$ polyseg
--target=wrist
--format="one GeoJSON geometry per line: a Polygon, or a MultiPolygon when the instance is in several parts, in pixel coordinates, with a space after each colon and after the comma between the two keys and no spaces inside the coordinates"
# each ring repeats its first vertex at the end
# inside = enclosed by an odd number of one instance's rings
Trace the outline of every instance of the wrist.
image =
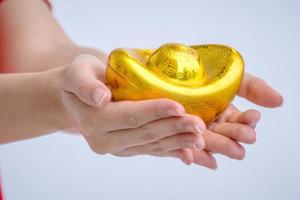
{"type": "Polygon", "coordinates": [[[44,88],[42,92],[45,99],[44,99],[48,105],[49,109],[49,122],[53,128],[53,131],[57,131],[61,130],[64,131],[68,131],[72,130],[76,128],[76,126],[72,119],[69,115],[62,101],[61,94],[62,85],[64,77],[65,67],[61,67],[53,69],[40,73],[44,75],[38,77],[42,79],[41,81],[43,84],[42,88],[44,88]]]}

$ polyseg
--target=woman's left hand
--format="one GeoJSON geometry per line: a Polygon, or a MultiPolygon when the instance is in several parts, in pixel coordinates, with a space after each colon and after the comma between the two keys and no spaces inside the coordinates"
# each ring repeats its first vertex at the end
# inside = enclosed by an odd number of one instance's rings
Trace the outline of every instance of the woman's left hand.
{"type": "MultiPolygon", "coordinates": [[[[256,142],[256,135],[255,128],[260,119],[260,112],[252,109],[244,112],[239,111],[235,106],[231,105],[219,116],[217,120],[208,125],[208,129],[204,134],[204,138],[206,146],[204,150],[200,151],[193,149],[192,152],[195,164],[205,165],[211,168],[216,168],[217,164],[211,153],[217,153],[225,155],[231,158],[240,160],[245,157],[245,148],[239,143],[252,144],[256,142]],[[211,159],[205,159],[208,154],[211,159]]],[[[272,108],[281,106],[283,102],[283,97],[263,80],[250,74],[246,74],[243,81],[240,89],[238,95],[243,98],[258,105],[265,107],[270,107],[272,108]]]]}
{"type": "Polygon", "coordinates": [[[210,168],[217,168],[217,163],[211,154],[217,153],[222,154],[230,158],[240,160],[244,158],[245,154],[245,148],[239,143],[251,144],[255,143],[256,139],[255,125],[259,122],[260,118],[260,113],[256,110],[248,110],[244,112],[241,112],[231,104],[226,110],[218,119],[208,125],[208,129],[203,135],[205,142],[206,146],[204,150],[200,151],[196,149],[192,149],[193,156],[195,164],[204,165],[204,164],[210,168]],[[204,159],[204,154],[211,156],[211,159],[204,159]]]}

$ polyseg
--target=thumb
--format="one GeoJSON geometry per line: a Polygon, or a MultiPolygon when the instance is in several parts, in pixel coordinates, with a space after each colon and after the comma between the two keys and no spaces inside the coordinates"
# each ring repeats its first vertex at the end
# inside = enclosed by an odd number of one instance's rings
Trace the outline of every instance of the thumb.
{"type": "Polygon", "coordinates": [[[239,96],[240,96],[258,105],[266,107],[277,107],[282,105],[283,103],[283,97],[277,91],[267,84],[264,80],[249,74],[246,74],[243,81],[240,89],[239,90],[239,96]]]}
{"type": "Polygon", "coordinates": [[[86,54],[82,54],[77,56],[73,61],[70,66],[67,67],[64,77],[63,90],[67,92],[72,93],[78,97],[82,101],[87,104],[91,106],[99,107],[103,107],[109,103],[111,99],[111,93],[108,87],[104,83],[105,71],[105,67],[103,63],[96,57],[92,55],[86,54]]]}

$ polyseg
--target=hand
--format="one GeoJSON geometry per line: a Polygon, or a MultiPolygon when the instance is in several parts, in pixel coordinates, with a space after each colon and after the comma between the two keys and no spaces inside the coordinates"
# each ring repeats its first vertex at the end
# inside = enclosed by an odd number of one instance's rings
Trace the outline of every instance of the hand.
{"type": "Polygon", "coordinates": [[[240,89],[238,93],[239,96],[244,98],[251,102],[264,107],[268,107],[273,108],[281,106],[283,103],[283,97],[262,79],[249,74],[246,74],[243,81],[240,89]]]}
{"type": "MultiPolygon", "coordinates": [[[[243,159],[245,155],[245,149],[240,143],[253,144],[256,140],[255,128],[260,118],[260,113],[256,110],[249,110],[245,112],[241,112],[231,104],[219,117],[219,118],[209,125],[207,130],[204,135],[206,145],[205,150],[206,152],[222,154],[234,159],[243,159]]],[[[239,91],[238,95],[258,105],[266,107],[279,107],[283,102],[282,96],[271,87],[263,80],[248,74],[246,74],[239,91]]],[[[195,150],[194,148],[193,153],[194,163],[204,162],[199,155],[203,155],[203,151],[195,150]]],[[[215,161],[212,158],[208,164],[213,168],[217,166],[215,161]]]]}
{"type": "Polygon", "coordinates": [[[206,146],[205,150],[214,153],[220,153],[227,156],[231,158],[240,160],[244,158],[245,154],[245,150],[243,146],[239,143],[253,144],[256,140],[256,135],[255,128],[260,119],[260,113],[255,110],[248,110],[244,112],[241,112],[231,104],[219,117],[218,119],[213,122],[209,124],[209,128],[204,135],[206,146]]]}
{"type": "Polygon", "coordinates": [[[110,90],[103,84],[104,76],[104,65],[96,57],[89,55],[81,55],[76,57],[72,64],[65,69],[61,97],[64,105],[70,117],[76,125],[93,151],[99,154],[103,154],[108,153],[120,156],[132,156],[146,154],[157,156],[167,156],[181,159],[184,163],[189,164],[193,161],[192,154],[186,149],[193,148],[200,150],[204,148],[204,141],[202,135],[206,129],[204,122],[199,118],[195,116],[185,114],[182,105],[176,102],[166,99],[162,99],[139,101],[129,101],[111,102],[111,95],[110,90]]]}

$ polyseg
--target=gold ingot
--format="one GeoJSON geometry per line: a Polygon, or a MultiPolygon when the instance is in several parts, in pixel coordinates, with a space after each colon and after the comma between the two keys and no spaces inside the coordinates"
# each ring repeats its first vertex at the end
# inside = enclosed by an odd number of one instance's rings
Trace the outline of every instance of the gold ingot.
{"type": "Polygon", "coordinates": [[[187,113],[193,114],[202,118],[205,122],[209,122],[213,120],[226,109],[236,94],[240,86],[243,77],[244,69],[244,63],[240,54],[234,49],[227,46],[214,44],[189,46],[178,44],[165,44],[155,50],[149,49],[124,49],[120,48],[111,52],[107,61],[106,78],[107,84],[111,86],[113,100],[117,101],[126,100],[140,100],[162,98],[166,98],[174,100],[182,104],[185,108],[187,113]]]}

